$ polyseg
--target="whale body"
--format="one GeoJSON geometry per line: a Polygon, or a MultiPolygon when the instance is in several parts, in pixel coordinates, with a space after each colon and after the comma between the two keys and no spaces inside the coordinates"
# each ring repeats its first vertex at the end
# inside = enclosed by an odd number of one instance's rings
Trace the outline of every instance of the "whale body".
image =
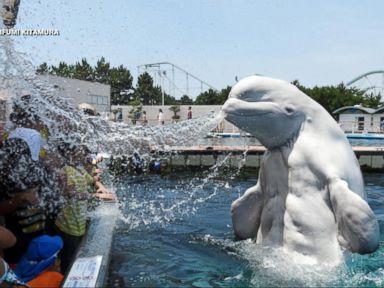
{"type": "Polygon", "coordinates": [[[243,196],[232,203],[231,209],[232,221],[235,235],[240,239],[254,238],[257,243],[275,246],[282,246],[289,250],[315,257],[316,261],[336,264],[341,261],[343,248],[362,254],[374,252],[379,246],[379,226],[374,214],[365,200],[364,185],[360,167],[349,143],[340,127],[324,108],[293,85],[287,82],[262,76],[250,76],[239,81],[232,89],[222,109],[225,115],[225,119],[241,129],[255,136],[267,149],[261,163],[257,184],[246,191],[243,196]]]}

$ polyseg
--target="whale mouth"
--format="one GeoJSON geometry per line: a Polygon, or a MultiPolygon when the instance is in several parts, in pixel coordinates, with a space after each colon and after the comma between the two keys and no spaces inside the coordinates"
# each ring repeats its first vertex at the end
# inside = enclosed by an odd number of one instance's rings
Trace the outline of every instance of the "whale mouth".
{"type": "Polygon", "coordinates": [[[224,111],[225,115],[225,117],[230,116],[240,117],[245,118],[250,118],[264,116],[273,112],[271,111],[261,111],[257,113],[253,112],[252,114],[245,114],[242,112],[234,112],[232,111],[228,112],[224,111]]]}
{"type": "Polygon", "coordinates": [[[269,114],[278,113],[280,112],[279,106],[272,102],[263,101],[253,102],[249,102],[234,98],[227,100],[223,106],[222,109],[225,115],[225,118],[228,117],[244,118],[259,117],[265,116],[269,114]]]}

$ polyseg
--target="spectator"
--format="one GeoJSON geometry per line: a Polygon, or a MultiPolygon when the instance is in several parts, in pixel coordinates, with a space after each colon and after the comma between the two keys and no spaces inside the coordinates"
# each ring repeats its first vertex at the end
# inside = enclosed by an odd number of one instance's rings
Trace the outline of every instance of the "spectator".
{"type": "MultiPolygon", "coordinates": [[[[41,152],[44,141],[40,134],[39,129],[43,127],[42,123],[38,117],[31,116],[26,111],[15,104],[10,117],[16,128],[8,133],[4,142],[0,144],[0,177],[4,180],[0,184],[0,189],[7,190],[9,194],[11,190],[23,190],[37,186],[48,185],[47,171],[39,162],[39,156],[41,152]]],[[[25,100],[30,98],[25,98],[23,103],[27,105],[29,100],[25,100]]]]}
{"type": "Polygon", "coordinates": [[[12,264],[18,261],[26,249],[30,241],[37,236],[47,231],[46,218],[46,213],[38,207],[39,202],[41,198],[38,194],[43,176],[38,172],[42,171],[41,167],[30,158],[28,146],[20,139],[11,139],[6,141],[1,152],[5,152],[2,158],[5,162],[0,163],[1,170],[4,172],[0,173],[7,176],[2,179],[0,184],[2,192],[0,195],[0,215],[5,216],[5,224],[16,236],[18,240],[15,246],[4,251],[5,259],[12,264]],[[6,163],[11,165],[8,169],[6,163]]]}
{"type": "Polygon", "coordinates": [[[118,110],[116,114],[117,123],[118,122],[122,122],[123,118],[122,109],[121,108],[119,109],[118,110]]]}
{"type": "Polygon", "coordinates": [[[159,112],[157,117],[159,125],[164,125],[164,118],[162,109],[159,109],[159,112]]]}
{"type": "Polygon", "coordinates": [[[64,181],[64,185],[63,189],[66,197],[66,204],[58,216],[55,222],[58,234],[61,236],[64,242],[64,247],[61,252],[61,272],[66,273],[83,236],[86,230],[86,222],[88,202],[91,198],[91,194],[89,194],[89,188],[93,186],[98,190],[93,195],[101,199],[115,200],[115,195],[108,192],[106,188],[99,182],[95,182],[92,176],[84,169],[83,164],[88,162],[87,157],[90,151],[84,146],[72,147],[68,145],[63,145],[60,149],[61,153],[67,154],[68,158],[68,164],[62,169],[64,181]]]}
{"type": "Polygon", "coordinates": [[[27,285],[20,279],[18,277],[10,268],[6,261],[4,260],[0,257],[0,286],[3,287],[30,287],[27,285]]]}
{"type": "Polygon", "coordinates": [[[133,125],[136,125],[136,111],[135,110],[131,110],[130,114],[132,115],[128,117],[132,118],[131,119],[133,125]]]}
{"type": "MultiPolygon", "coordinates": [[[[33,238],[48,232],[49,226],[47,223],[47,212],[53,212],[53,209],[57,202],[55,198],[60,195],[57,183],[53,183],[51,175],[39,160],[39,154],[41,150],[42,142],[40,134],[36,128],[41,126],[39,119],[30,115],[23,109],[15,104],[13,113],[11,113],[10,118],[17,128],[10,132],[7,140],[0,144],[0,192],[0,214],[5,216],[5,225],[11,230],[18,240],[16,245],[4,251],[5,260],[11,263],[17,263],[27,248],[33,238]],[[46,203],[44,212],[39,206],[43,201],[46,203]]],[[[23,103],[27,106],[29,98],[23,98],[23,103]]]]}
{"type": "Polygon", "coordinates": [[[4,227],[0,225],[0,251],[1,257],[3,252],[2,250],[14,246],[17,240],[13,233],[4,227]]]}
{"type": "Polygon", "coordinates": [[[136,125],[137,121],[140,121],[141,115],[139,108],[137,108],[134,114],[135,122],[136,125]]]}
{"type": "Polygon", "coordinates": [[[148,119],[147,118],[146,111],[143,111],[142,119],[142,123],[144,123],[141,125],[146,126],[148,123],[148,119]]]}
{"type": "MultiPolygon", "coordinates": [[[[26,286],[26,284],[20,279],[14,273],[9,267],[9,266],[5,260],[1,259],[2,255],[1,254],[0,261],[0,287],[13,287],[13,285],[17,285],[26,286]]],[[[2,226],[0,226],[0,251],[2,254],[2,249],[9,248],[16,244],[17,239],[16,238],[11,231],[10,231],[2,226]]]]}
{"type": "Polygon", "coordinates": [[[11,194],[8,198],[4,197],[0,203],[0,214],[5,216],[5,221],[6,227],[10,229],[12,233],[16,236],[17,240],[15,245],[4,250],[5,259],[10,263],[16,263],[18,262],[28,246],[31,240],[36,237],[43,234],[47,231],[46,218],[44,211],[40,209],[36,206],[39,199],[36,189],[30,189],[20,193],[11,194]]]}
{"type": "Polygon", "coordinates": [[[59,252],[63,247],[63,241],[60,236],[53,236],[43,235],[32,240],[27,251],[17,265],[14,273],[23,281],[27,283],[30,287],[59,287],[64,277],[62,274],[57,271],[58,267],[57,262],[57,256],[59,252]]]}
{"type": "Polygon", "coordinates": [[[187,115],[187,119],[192,119],[192,113],[191,106],[188,107],[187,115]]]}

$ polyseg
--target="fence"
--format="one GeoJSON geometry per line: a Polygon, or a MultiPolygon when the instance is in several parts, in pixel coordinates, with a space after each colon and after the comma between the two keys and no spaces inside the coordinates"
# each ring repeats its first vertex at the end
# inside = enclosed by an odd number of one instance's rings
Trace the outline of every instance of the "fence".
{"type": "Polygon", "coordinates": [[[361,121],[347,121],[343,120],[345,121],[339,121],[339,124],[345,133],[362,133],[366,134],[371,133],[380,134],[384,133],[384,121],[367,121],[369,120],[361,121]]]}

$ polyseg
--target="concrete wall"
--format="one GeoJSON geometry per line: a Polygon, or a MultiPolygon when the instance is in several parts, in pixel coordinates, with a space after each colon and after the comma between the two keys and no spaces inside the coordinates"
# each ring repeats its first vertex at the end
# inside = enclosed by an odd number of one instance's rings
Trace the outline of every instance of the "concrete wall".
{"type": "Polygon", "coordinates": [[[95,107],[96,111],[100,113],[106,112],[110,112],[110,86],[104,84],[80,80],[61,77],[50,75],[39,75],[38,77],[43,81],[50,83],[55,88],[57,92],[61,97],[65,98],[76,107],[82,103],[86,103],[90,104],[95,107]]]}
{"type": "MultiPolygon", "coordinates": [[[[222,106],[220,105],[180,105],[180,112],[177,113],[180,117],[179,121],[187,120],[187,113],[188,107],[192,107],[192,118],[197,118],[210,113],[220,111],[222,106]]],[[[142,111],[146,111],[149,125],[158,125],[157,116],[160,108],[162,109],[164,117],[165,123],[166,124],[172,123],[173,112],[169,109],[172,105],[160,106],[143,106],[142,111]]],[[[134,107],[130,106],[117,106],[113,105],[110,110],[113,110],[121,108],[123,113],[123,121],[127,123],[132,121],[128,118],[129,112],[134,107]]],[[[238,132],[238,130],[235,126],[225,120],[223,130],[225,132],[238,132]]],[[[140,121],[137,125],[141,125],[140,121]]]]}

